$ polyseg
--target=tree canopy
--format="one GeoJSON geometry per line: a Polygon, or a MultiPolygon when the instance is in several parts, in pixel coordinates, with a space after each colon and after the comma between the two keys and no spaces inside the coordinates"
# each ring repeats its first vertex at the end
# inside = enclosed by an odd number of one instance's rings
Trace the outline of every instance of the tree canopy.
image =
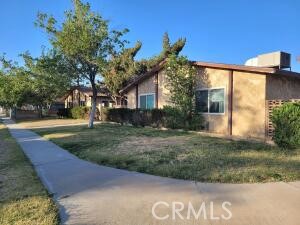
{"type": "Polygon", "coordinates": [[[150,70],[155,66],[171,55],[178,56],[184,46],[186,41],[185,38],[180,38],[173,44],[171,44],[169,38],[168,33],[165,33],[163,37],[162,46],[162,51],[158,55],[148,59],[136,60],[135,61],[135,57],[141,48],[142,44],[141,42],[137,42],[135,46],[131,48],[124,49],[120,52],[112,57],[108,64],[108,68],[103,74],[104,80],[106,86],[110,92],[114,100],[116,101],[116,96],[119,96],[119,90],[122,89],[128,80],[135,76],[142,74],[150,70]]]}
{"type": "Polygon", "coordinates": [[[185,116],[187,120],[191,120],[194,111],[195,101],[195,95],[197,83],[197,71],[195,67],[191,65],[187,58],[183,56],[178,57],[175,55],[170,55],[167,60],[166,67],[166,72],[167,88],[170,92],[170,100],[174,106],[181,110],[185,116]]]}
{"type": "Polygon", "coordinates": [[[113,56],[109,63],[108,68],[103,74],[105,84],[109,91],[112,97],[115,101],[119,95],[119,91],[130,78],[136,74],[137,70],[137,64],[134,59],[134,58],[140,49],[142,45],[141,42],[137,42],[135,46],[133,48],[129,48],[125,49],[118,54],[113,56]]]}
{"type": "Polygon", "coordinates": [[[52,50],[46,53],[43,53],[40,57],[34,58],[28,53],[21,54],[24,61],[24,66],[18,66],[17,64],[7,60],[2,56],[1,61],[2,67],[0,71],[0,105],[7,107],[19,107],[25,104],[30,104],[38,107],[39,108],[49,105],[59,98],[70,86],[71,82],[67,74],[67,71],[62,57],[52,50]]]}
{"type": "Polygon", "coordinates": [[[31,85],[32,83],[30,77],[23,68],[18,67],[11,62],[2,57],[1,60],[2,67],[0,73],[0,105],[8,108],[13,107],[21,106],[23,104],[28,101],[29,97],[31,94],[31,85]]]}
{"type": "Polygon", "coordinates": [[[36,106],[43,107],[50,104],[59,98],[70,88],[72,81],[71,77],[70,77],[68,68],[64,59],[61,55],[54,50],[51,50],[46,53],[44,51],[41,56],[37,58],[32,57],[29,53],[22,54],[25,62],[25,70],[30,76],[33,81],[31,89],[32,94],[31,103],[36,106]]]}
{"type": "Polygon", "coordinates": [[[157,55],[148,59],[143,59],[138,62],[137,70],[137,74],[142,74],[150,70],[169,56],[172,55],[178,56],[184,47],[186,42],[186,38],[179,38],[175,43],[171,44],[168,33],[167,32],[163,34],[162,47],[162,51],[157,55]]]}
{"type": "Polygon", "coordinates": [[[122,50],[127,41],[123,40],[122,36],[129,31],[125,29],[121,31],[113,30],[109,30],[108,21],[103,19],[99,13],[91,11],[90,5],[79,0],[73,0],[74,9],[70,10],[65,13],[65,18],[62,24],[58,25],[55,18],[46,14],[40,13],[38,15],[37,25],[46,30],[49,35],[49,39],[53,46],[55,48],[62,54],[77,73],[79,77],[86,79],[90,82],[93,91],[92,104],[92,108],[90,116],[89,127],[92,128],[96,109],[96,100],[97,96],[96,77],[104,73],[108,66],[108,60],[112,57],[118,54],[119,51],[122,50]]]}

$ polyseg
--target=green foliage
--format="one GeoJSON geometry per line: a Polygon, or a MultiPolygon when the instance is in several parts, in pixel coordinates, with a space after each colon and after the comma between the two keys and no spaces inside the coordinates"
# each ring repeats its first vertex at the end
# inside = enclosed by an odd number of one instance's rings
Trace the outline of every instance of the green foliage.
{"type": "Polygon", "coordinates": [[[185,118],[183,112],[179,109],[174,107],[168,106],[166,106],[162,109],[164,109],[166,116],[164,120],[165,126],[172,129],[183,129],[185,126],[185,118]]]}
{"type": "Polygon", "coordinates": [[[66,12],[64,21],[61,25],[57,25],[56,19],[46,14],[39,14],[36,24],[45,30],[50,36],[50,40],[52,44],[64,57],[69,63],[70,67],[70,71],[74,71],[78,79],[88,79],[93,89],[92,106],[92,111],[90,117],[89,127],[93,128],[93,121],[96,109],[96,103],[97,89],[95,81],[97,76],[104,73],[108,67],[108,60],[122,50],[127,42],[121,39],[124,34],[129,31],[125,28],[123,31],[109,30],[108,23],[99,13],[91,11],[90,5],[79,0],[73,0],[74,9],[66,12]]]}
{"type": "Polygon", "coordinates": [[[23,104],[30,101],[27,100],[31,97],[32,89],[32,81],[28,73],[22,68],[12,66],[8,68],[2,68],[1,72],[0,73],[0,105],[9,108],[21,106],[23,104]]]}
{"type": "Polygon", "coordinates": [[[65,63],[62,57],[53,50],[51,50],[46,53],[43,52],[40,57],[36,58],[31,57],[28,52],[22,55],[25,65],[21,67],[16,64],[9,61],[2,57],[1,62],[2,62],[2,66],[0,74],[0,105],[7,107],[17,107],[26,104],[30,104],[41,108],[51,104],[67,90],[71,82],[68,78],[65,63]]]}
{"type": "Polygon", "coordinates": [[[168,33],[166,32],[163,37],[162,45],[163,49],[162,49],[161,53],[149,59],[143,59],[137,62],[137,69],[136,74],[142,74],[150,70],[154,67],[156,66],[164,60],[171,55],[173,55],[178,56],[181,51],[185,45],[187,39],[183,38],[179,38],[175,43],[171,44],[170,41],[168,33]]]}
{"type": "Polygon", "coordinates": [[[202,115],[200,114],[193,114],[189,124],[188,125],[188,129],[191,130],[203,130],[204,128],[204,123],[205,121],[202,115]]]}
{"type": "Polygon", "coordinates": [[[175,55],[171,55],[168,59],[165,67],[166,69],[167,87],[170,91],[170,99],[172,103],[182,111],[187,111],[187,113],[191,113],[194,109],[195,94],[196,86],[196,78],[197,72],[195,67],[190,64],[187,58],[182,56],[177,58],[175,55]]]}
{"type": "Polygon", "coordinates": [[[282,106],[273,110],[272,116],[271,119],[273,124],[275,128],[274,139],[275,143],[279,146],[283,148],[299,148],[300,146],[300,104],[298,103],[287,103],[282,106]]]}
{"type": "MultiPolygon", "coordinates": [[[[197,71],[195,67],[191,65],[187,58],[182,56],[178,57],[175,55],[171,55],[167,60],[165,67],[167,84],[166,86],[170,93],[170,100],[174,107],[174,112],[179,119],[179,121],[185,121],[186,125],[183,127],[190,126],[195,130],[194,124],[195,120],[199,121],[202,120],[200,115],[195,115],[195,94],[197,83],[197,71]]],[[[173,125],[176,126],[177,120],[175,120],[173,125]]]]}
{"type": "Polygon", "coordinates": [[[111,121],[116,122],[121,124],[128,123],[130,120],[131,114],[131,110],[127,108],[105,108],[107,109],[102,109],[103,116],[103,120],[111,121]]]}
{"type": "Polygon", "coordinates": [[[135,55],[137,54],[140,49],[142,45],[141,42],[137,42],[135,46],[132,48],[125,49],[118,54],[114,55],[112,59],[110,60],[108,65],[108,69],[103,72],[103,75],[106,88],[107,87],[115,101],[116,101],[117,96],[119,96],[119,92],[126,82],[136,74],[136,64],[134,60],[135,55]]]}
{"type": "Polygon", "coordinates": [[[89,111],[89,107],[76,106],[72,108],[71,109],[71,117],[75,119],[83,119],[85,118],[89,111]]]}
{"type": "Polygon", "coordinates": [[[69,108],[62,108],[58,109],[58,110],[57,114],[59,118],[69,118],[73,117],[71,115],[71,109],[69,108]]]}
{"type": "Polygon", "coordinates": [[[150,110],[151,114],[151,123],[153,127],[162,127],[164,126],[164,122],[163,119],[165,118],[165,114],[166,114],[164,110],[163,109],[159,109],[153,108],[155,109],[150,110]]]}
{"type": "Polygon", "coordinates": [[[134,126],[138,127],[139,126],[143,127],[147,125],[148,125],[148,120],[147,116],[145,112],[138,109],[133,109],[132,111],[131,109],[130,123],[134,126]]]}
{"type": "Polygon", "coordinates": [[[39,58],[34,58],[27,53],[23,54],[23,56],[25,63],[25,68],[28,74],[30,74],[31,79],[32,83],[32,96],[30,100],[32,104],[43,107],[44,106],[49,105],[55,101],[63,95],[70,88],[72,79],[69,75],[68,67],[62,55],[57,52],[56,50],[52,49],[47,52],[43,52],[39,58]]]}
{"type": "Polygon", "coordinates": [[[193,124],[186,123],[184,113],[177,108],[167,106],[162,109],[157,109],[145,110],[139,109],[117,108],[110,108],[102,110],[103,116],[106,121],[110,121],[115,122],[122,124],[131,124],[134,126],[138,126],[145,127],[143,126],[160,127],[165,127],[173,129],[201,130],[203,126],[203,121],[201,115],[193,115],[192,120],[193,124]]]}
{"type": "Polygon", "coordinates": [[[116,100],[116,96],[118,96],[120,91],[128,81],[136,75],[142,74],[150,70],[155,66],[156,66],[165,59],[171,54],[178,55],[183,48],[186,40],[182,38],[178,39],[174,44],[171,44],[169,38],[168,33],[165,33],[163,39],[163,48],[160,54],[149,59],[143,59],[139,61],[135,61],[134,58],[140,49],[142,44],[138,41],[133,48],[123,49],[119,54],[114,54],[112,58],[108,64],[108,68],[102,73],[104,77],[104,81],[106,86],[111,93],[113,98],[116,100]]]}
{"type": "MultiPolygon", "coordinates": [[[[70,114],[73,119],[88,119],[91,112],[91,107],[85,106],[76,106],[72,108],[71,107],[70,114]]],[[[98,109],[98,107],[95,114],[95,119],[99,119],[100,113],[98,109]]]]}

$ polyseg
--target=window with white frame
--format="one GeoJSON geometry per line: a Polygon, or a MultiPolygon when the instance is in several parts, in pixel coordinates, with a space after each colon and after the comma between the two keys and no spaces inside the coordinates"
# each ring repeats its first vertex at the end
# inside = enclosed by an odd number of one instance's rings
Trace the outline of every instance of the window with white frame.
{"type": "Polygon", "coordinates": [[[141,94],[139,97],[139,108],[144,109],[153,109],[155,106],[155,94],[151,94],[153,93],[149,94],[141,94]]]}
{"type": "Polygon", "coordinates": [[[198,112],[207,113],[217,114],[221,114],[225,112],[225,89],[223,88],[214,88],[210,89],[196,90],[196,109],[198,112]]]}

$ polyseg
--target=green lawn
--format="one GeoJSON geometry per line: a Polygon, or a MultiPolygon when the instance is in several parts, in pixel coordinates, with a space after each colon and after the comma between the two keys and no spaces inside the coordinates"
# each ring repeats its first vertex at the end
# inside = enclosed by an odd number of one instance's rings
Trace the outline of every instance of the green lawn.
{"type": "Polygon", "coordinates": [[[51,225],[58,224],[58,219],[57,208],[47,193],[34,171],[30,163],[23,153],[18,145],[10,135],[8,131],[3,124],[0,123],[0,225],[51,225]]]}
{"type": "Polygon", "coordinates": [[[84,126],[65,127],[41,129],[34,130],[43,136],[81,158],[103,165],[162,176],[169,177],[192,180],[210,182],[226,182],[231,183],[285,181],[289,181],[300,180],[300,150],[286,151],[262,143],[243,141],[235,141],[219,138],[208,137],[193,133],[174,131],[165,131],[148,128],[139,128],[108,124],[100,124],[95,126],[95,129],[89,129],[84,126]]]}

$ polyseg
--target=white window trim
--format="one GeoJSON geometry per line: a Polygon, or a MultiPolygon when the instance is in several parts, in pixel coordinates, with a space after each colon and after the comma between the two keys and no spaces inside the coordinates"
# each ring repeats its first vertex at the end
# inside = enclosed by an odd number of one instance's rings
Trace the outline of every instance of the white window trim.
{"type": "MultiPolygon", "coordinates": [[[[205,112],[201,112],[201,114],[208,115],[225,115],[226,109],[227,108],[226,105],[226,96],[227,90],[226,92],[226,87],[222,86],[224,87],[220,87],[204,88],[200,88],[196,89],[196,91],[213,90],[220,89],[224,89],[224,112],[222,113],[215,113],[205,112]]],[[[209,111],[210,104],[209,97],[209,93],[208,95],[208,109],[209,111]]]]}
{"type": "MultiPolygon", "coordinates": [[[[156,98],[155,93],[141,93],[143,94],[139,94],[138,97],[138,108],[140,108],[140,98],[141,96],[154,95],[154,107],[152,108],[155,108],[156,104],[156,98]]],[[[146,104],[147,106],[147,101],[146,104]]]]}

